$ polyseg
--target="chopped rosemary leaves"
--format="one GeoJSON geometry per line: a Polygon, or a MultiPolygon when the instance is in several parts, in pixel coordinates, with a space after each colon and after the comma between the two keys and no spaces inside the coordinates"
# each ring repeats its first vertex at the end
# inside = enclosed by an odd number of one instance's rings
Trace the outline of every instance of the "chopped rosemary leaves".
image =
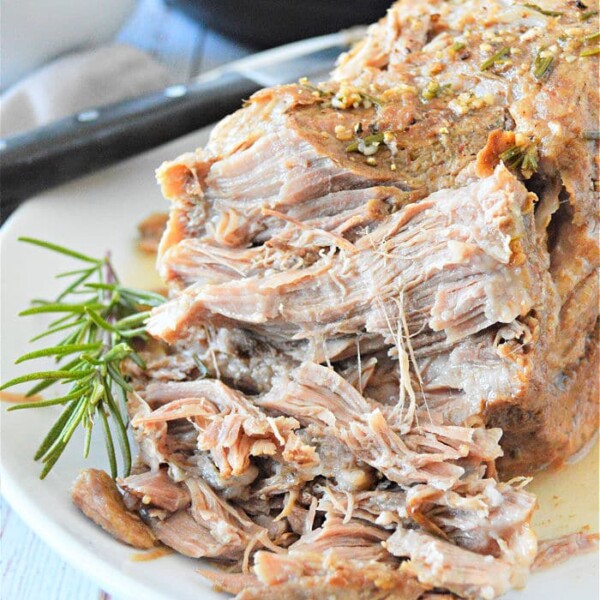
{"type": "Polygon", "coordinates": [[[369,102],[374,105],[379,107],[382,103],[380,99],[376,98],[375,97],[364,92],[359,92],[360,95],[363,100],[363,102],[365,101],[369,102]]]}
{"type": "Polygon", "coordinates": [[[544,52],[545,48],[541,48],[538,52],[533,62],[532,66],[532,70],[534,75],[537,79],[541,79],[548,75],[554,60],[554,56],[548,52],[546,56],[542,56],[544,52]]]}
{"type": "Polygon", "coordinates": [[[562,15],[563,13],[559,11],[553,11],[544,9],[539,6],[535,4],[529,3],[525,3],[524,6],[531,9],[536,11],[546,16],[557,17],[562,15]]]}
{"type": "Polygon", "coordinates": [[[106,448],[113,478],[118,474],[113,429],[121,449],[123,473],[128,474],[131,467],[131,452],[126,429],[127,418],[123,414],[116,397],[117,391],[126,402],[126,394],[131,388],[120,366],[126,357],[142,368],[146,365],[135,349],[132,341],[143,339],[145,335],[145,322],[151,312],[147,309],[163,303],[165,298],[151,292],[133,289],[120,285],[108,257],[97,259],[45,241],[25,237],[20,240],[70,257],[85,264],[82,268],[57,275],[73,278],[63,292],[52,302],[36,301],[34,307],[20,312],[21,316],[49,313],[62,314],[31,342],[63,330],[65,337],[55,345],[23,355],[15,362],[19,363],[42,357],[53,357],[57,364],[56,370],[35,372],[15,378],[0,386],[1,390],[26,382],[38,382],[25,395],[29,397],[57,383],[71,385],[68,393],[52,400],[15,405],[7,410],[15,410],[60,405],[67,406],[41,443],[34,457],[44,464],[40,477],[44,478],[59,459],[77,428],[81,425],[85,429],[84,456],[88,455],[95,417],[102,421],[106,448]],[[77,302],[67,302],[72,297],[76,297],[77,302]],[[114,425],[109,426],[108,415],[114,425]]]}
{"type": "Polygon", "coordinates": [[[436,80],[431,80],[423,89],[421,94],[424,100],[429,101],[442,95],[448,91],[451,87],[450,83],[442,85],[436,80]]]}
{"type": "Polygon", "coordinates": [[[587,35],[583,37],[583,41],[586,42],[594,41],[600,39],[600,32],[595,32],[597,33],[587,35]]]}
{"type": "Polygon", "coordinates": [[[511,55],[511,50],[509,46],[505,46],[485,61],[480,65],[480,70],[484,71],[492,67],[495,63],[501,62],[505,59],[511,55]]]}
{"type": "Polygon", "coordinates": [[[538,167],[537,148],[534,144],[522,146],[512,146],[498,156],[504,164],[511,170],[516,170],[520,169],[523,172],[532,173],[536,171],[538,167]]]}
{"type": "Polygon", "coordinates": [[[299,85],[305,89],[309,90],[310,92],[319,96],[320,97],[324,97],[332,95],[326,92],[318,87],[310,83],[306,77],[304,77],[299,79],[299,85]]]}
{"type": "Polygon", "coordinates": [[[588,20],[592,17],[599,14],[599,10],[591,10],[585,12],[581,14],[580,18],[583,22],[588,20]]]}
{"type": "Polygon", "coordinates": [[[384,135],[383,131],[378,133],[372,134],[365,137],[364,140],[365,144],[370,145],[368,144],[380,143],[384,141],[384,135]]]}
{"type": "Polygon", "coordinates": [[[381,143],[384,142],[385,134],[381,132],[369,135],[362,139],[359,139],[352,142],[346,147],[346,152],[358,152],[366,156],[370,156],[376,154],[381,143]]]}
{"type": "Polygon", "coordinates": [[[465,43],[464,43],[460,41],[456,41],[452,44],[451,49],[452,51],[456,52],[466,47],[465,43]]]}
{"type": "Polygon", "coordinates": [[[585,130],[583,135],[584,139],[589,140],[600,140],[600,131],[598,130],[585,130]]]}
{"type": "Polygon", "coordinates": [[[593,56],[599,54],[600,54],[600,45],[599,47],[588,49],[580,53],[580,57],[586,57],[593,56]]]}

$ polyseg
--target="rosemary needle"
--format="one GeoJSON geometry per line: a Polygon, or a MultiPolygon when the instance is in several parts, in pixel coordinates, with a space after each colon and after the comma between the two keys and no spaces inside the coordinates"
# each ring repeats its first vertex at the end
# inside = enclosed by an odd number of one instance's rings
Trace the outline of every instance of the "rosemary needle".
{"type": "Polygon", "coordinates": [[[21,312],[21,316],[44,314],[62,315],[44,331],[34,337],[32,341],[62,332],[63,338],[55,345],[28,353],[17,359],[16,363],[42,358],[53,358],[58,365],[55,370],[33,372],[13,379],[0,386],[1,390],[23,383],[38,382],[26,393],[28,397],[57,383],[70,385],[69,392],[57,398],[39,402],[31,402],[13,406],[7,410],[16,410],[61,405],[65,408],[40,445],[33,457],[43,463],[41,478],[46,476],[61,456],[77,428],[81,426],[85,430],[84,457],[88,456],[94,423],[97,418],[101,420],[112,477],[117,477],[117,462],[113,435],[115,435],[121,452],[123,473],[128,474],[131,467],[131,451],[127,435],[126,419],[116,401],[114,391],[119,389],[124,400],[131,387],[121,368],[122,361],[128,358],[144,369],[144,362],[134,349],[133,341],[145,338],[144,324],[149,315],[149,309],[164,302],[164,297],[154,293],[125,287],[120,284],[108,257],[98,259],[46,241],[25,237],[19,240],[69,257],[87,264],[84,268],[58,274],[58,278],[71,278],[65,289],[53,301],[37,300],[32,307],[21,312]]]}
{"type": "Polygon", "coordinates": [[[525,146],[512,146],[500,154],[499,157],[508,168],[516,171],[520,169],[523,173],[532,173],[538,170],[538,154],[536,146],[533,143],[525,146]]]}
{"type": "Polygon", "coordinates": [[[586,21],[590,19],[593,16],[597,15],[600,12],[597,10],[590,10],[581,14],[580,18],[582,21],[586,21]]]}
{"type": "Polygon", "coordinates": [[[595,47],[597,48],[588,49],[580,53],[580,57],[586,57],[593,56],[599,54],[600,54],[600,47],[595,47]]]}
{"type": "Polygon", "coordinates": [[[546,16],[557,17],[562,15],[563,13],[559,11],[553,11],[544,9],[537,5],[532,3],[525,3],[524,6],[531,9],[536,11],[546,16]]]}
{"type": "Polygon", "coordinates": [[[511,52],[511,47],[505,46],[485,61],[480,65],[480,70],[483,71],[487,70],[497,63],[502,62],[510,56],[511,52]]]}
{"type": "Polygon", "coordinates": [[[534,75],[537,79],[541,79],[548,75],[554,60],[554,56],[550,53],[544,55],[545,48],[539,49],[539,51],[534,60],[532,67],[534,75]]]}

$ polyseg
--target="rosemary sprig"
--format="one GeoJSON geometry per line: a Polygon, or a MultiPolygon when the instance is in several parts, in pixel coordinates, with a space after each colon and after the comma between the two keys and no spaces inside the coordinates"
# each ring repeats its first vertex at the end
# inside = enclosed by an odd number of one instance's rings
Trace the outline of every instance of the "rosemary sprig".
{"type": "Polygon", "coordinates": [[[19,240],[72,258],[83,263],[82,268],[60,274],[56,277],[72,278],[66,288],[53,301],[37,300],[32,307],[21,312],[21,316],[47,313],[61,315],[42,333],[34,337],[31,342],[59,332],[64,336],[56,345],[25,354],[17,359],[18,363],[44,357],[53,357],[58,365],[55,370],[34,372],[13,379],[0,386],[1,390],[26,382],[37,382],[25,395],[29,397],[57,383],[70,385],[68,393],[47,401],[25,403],[12,406],[7,410],[16,410],[61,405],[65,408],[40,445],[33,458],[43,463],[40,479],[47,475],[63,453],[78,426],[85,429],[84,456],[88,456],[95,417],[101,419],[112,476],[117,477],[117,463],[113,435],[121,449],[123,473],[128,474],[131,467],[131,450],[127,435],[126,419],[115,397],[118,391],[124,403],[131,386],[121,368],[122,361],[128,358],[144,369],[144,362],[135,350],[134,342],[144,338],[144,324],[150,313],[149,309],[164,302],[164,297],[151,292],[129,288],[120,284],[108,257],[97,259],[55,244],[32,238],[24,237],[19,240]]]}

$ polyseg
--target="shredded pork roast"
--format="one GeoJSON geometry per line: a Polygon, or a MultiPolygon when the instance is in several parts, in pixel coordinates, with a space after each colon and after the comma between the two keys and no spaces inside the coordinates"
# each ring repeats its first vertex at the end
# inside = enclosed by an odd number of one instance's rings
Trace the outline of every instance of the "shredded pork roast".
{"type": "MultiPolygon", "coordinates": [[[[395,599],[494,598],[523,585],[537,554],[537,540],[529,524],[536,502],[519,477],[560,462],[584,446],[598,427],[598,271],[597,146],[598,104],[597,7],[574,1],[542,0],[540,6],[508,0],[400,0],[339,63],[330,81],[317,87],[305,82],[263,90],[215,128],[207,146],[161,166],[157,176],[173,208],[158,250],[158,268],[169,288],[169,301],[154,311],[147,328],[155,339],[142,350],[148,370],[129,365],[135,388],[127,404],[140,455],[134,474],[118,481],[124,497],[115,520],[122,523],[124,510],[145,543],[155,539],[189,557],[214,559],[230,566],[229,571],[204,571],[215,584],[241,599],[395,599]]],[[[76,485],[78,501],[93,519],[94,503],[83,501],[85,478],[76,485]]],[[[103,522],[105,528],[132,544],[132,537],[103,522]]]]}

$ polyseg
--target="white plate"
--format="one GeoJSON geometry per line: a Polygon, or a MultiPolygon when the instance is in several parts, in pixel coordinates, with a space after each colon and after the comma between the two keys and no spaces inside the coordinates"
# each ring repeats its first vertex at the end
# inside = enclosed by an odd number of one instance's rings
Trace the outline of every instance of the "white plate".
{"type": "MultiPolygon", "coordinates": [[[[26,235],[60,243],[93,255],[100,255],[110,248],[117,271],[127,284],[142,286],[148,282],[147,269],[135,248],[136,224],[150,212],[168,208],[154,181],[153,170],[164,160],[200,145],[206,139],[206,132],[198,132],[111,168],[49,192],[23,205],[8,221],[2,231],[1,352],[1,373],[3,381],[26,372],[27,366],[12,364],[14,359],[32,348],[27,342],[43,325],[43,317],[16,317],[33,297],[52,297],[59,291],[61,283],[53,279],[52,275],[73,265],[69,259],[17,242],[17,236],[26,235]]],[[[69,562],[95,580],[104,589],[122,599],[167,600],[208,600],[222,598],[195,570],[200,562],[174,555],[149,562],[133,562],[131,549],[117,542],[89,521],[70,503],[69,486],[83,466],[106,467],[102,439],[95,437],[91,454],[87,462],[81,457],[81,438],[75,439],[44,482],[39,480],[40,465],[31,460],[37,445],[59,412],[54,408],[6,413],[7,404],[2,403],[2,492],[13,507],[37,534],[69,562]]],[[[598,599],[598,561],[596,553],[578,557],[552,570],[532,575],[526,589],[506,596],[515,600],[563,600],[569,597],[593,600],[598,599]]]]}

